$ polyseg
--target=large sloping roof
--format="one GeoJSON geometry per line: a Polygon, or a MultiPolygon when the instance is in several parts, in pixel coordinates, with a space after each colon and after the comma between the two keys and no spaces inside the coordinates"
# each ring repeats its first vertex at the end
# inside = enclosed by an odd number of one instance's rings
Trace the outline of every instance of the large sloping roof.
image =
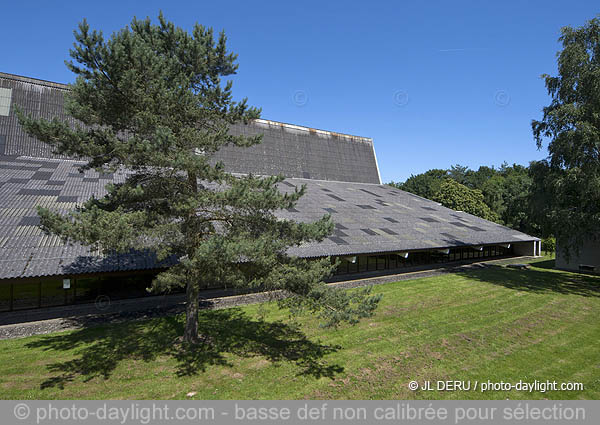
{"type": "MultiPolygon", "coordinates": [[[[296,178],[287,178],[280,186],[281,190],[290,191],[303,184],[307,185],[307,192],[294,209],[278,211],[279,216],[300,221],[314,221],[327,213],[331,214],[336,225],[335,234],[324,241],[293,248],[290,253],[304,257],[357,254],[440,248],[458,246],[518,242],[537,239],[524,234],[468,214],[453,211],[423,198],[398,190],[386,185],[296,178]]],[[[152,256],[131,254],[108,258],[104,258],[79,245],[65,246],[57,236],[44,235],[38,226],[39,222],[35,208],[40,205],[66,212],[92,196],[101,196],[106,193],[104,187],[107,183],[124,181],[124,173],[101,175],[92,170],[79,174],[77,161],[42,158],[0,156],[0,279],[146,269],[160,266],[152,256]]],[[[162,265],[173,264],[172,260],[162,265]]]]}
{"type": "Polygon", "coordinates": [[[336,225],[335,233],[323,242],[308,244],[293,249],[291,253],[304,257],[435,249],[462,246],[474,246],[539,240],[533,237],[506,227],[463,212],[458,212],[427,199],[399,190],[388,185],[308,180],[309,179],[287,179],[282,185],[293,191],[292,185],[298,186],[303,184],[307,185],[307,194],[302,197],[293,211],[284,210],[277,214],[281,217],[306,222],[314,221],[326,213],[330,213],[336,225]]]}
{"type": "MultiPolygon", "coordinates": [[[[304,178],[372,183],[381,183],[372,139],[260,119],[246,125],[240,124],[232,126],[231,131],[235,135],[243,134],[250,135],[263,134],[262,143],[249,148],[225,147],[213,158],[223,162],[227,171],[263,175],[280,175],[304,178]]],[[[7,117],[0,112],[0,154],[17,156],[21,155],[46,158],[61,158],[52,153],[51,147],[29,136],[23,132],[14,113],[14,106],[18,105],[23,111],[36,117],[49,119],[56,117],[67,120],[64,110],[64,94],[69,89],[67,85],[8,74],[0,73],[0,95],[9,105],[7,117]]]]}

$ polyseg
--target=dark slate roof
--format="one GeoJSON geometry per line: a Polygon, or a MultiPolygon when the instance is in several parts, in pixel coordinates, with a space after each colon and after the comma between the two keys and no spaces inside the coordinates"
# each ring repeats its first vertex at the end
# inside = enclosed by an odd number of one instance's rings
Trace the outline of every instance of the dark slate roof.
{"type": "MultiPolygon", "coordinates": [[[[254,121],[247,125],[242,124],[234,125],[230,131],[234,134],[243,134],[250,135],[263,134],[262,144],[247,148],[225,147],[215,156],[215,160],[222,160],[228,172],[251,173],[262,175],[282,175],[293,177],[328,180],[381,183],[372,139],[363,137],[354,136],[261,119],[254,121]]],[[[16,156],[20,155],[47,158],[60,158],[51,152],[50,146],[28,136],[21,130],[14,112],[14,106],[19,105],[25,112],[34,116],[49,119],[56,116],[69,121],[64,112],[64,94],[68,89],[67,85],[8,74],[0,73],[0,95],[8,93],[10,97],[9,116],[3,116],[0,111],[0,154],[16,156]]]]}
{"type": "MultiPolygon", "coordinates": [[[[307,184],[307,192],[294,209],[278,211],[279,216],[300,221],[314,221],[327,213],[331,214],[336,225],[335,234],[321,243],[309,244],[291,249],[292,254],[304,257],[357,254],[451,247],[456,246],[518,242],[538,239],[479,218],[442,207],[436,203],[385,185],[295,178],[289,178],[279,186],[282,191],[293,191],[295,186],[307,184]]],[[[94,171],[79,174],[77,161],[42,158],[0,156],[0,279],[146,269],[172,264],[174,259],[159,265],[152,256],[135,253],[108,258],[104,258],[79,245],[69,246],[63,244],[57,236],[44,235],[38,226],[39,220],[34,207],[41,205],[65,212],[94,195],[98,197],[106,193],[104,187],[107,183],[124,181],[125,173],[101,175],[94,171]]]]}
{"type": "Polygon", "coordinates": [[[72,210],[75,206],[93,195],[101,196],[106,193],[104,186],[109,182],[124,181],[125,174],[101,175],[94,171],[79,173],[77,166],[80,162],[65,160],[41,158],[0,156],[0,279],[7,278],[27,277],[150,269],[174,264],[174,258],[159,264],[152,254],[144,253],[124,254],[107,258],[92,252],[86,247],[79,245],[64,245],[57,236],[44,235],[38,226],[39,220],[36,210],[37,205],[48,207],[61,212],[72,210]]]}
{"type": "MultiPolygon", "coordinates": [[[[307,193],[298,203],[295,208],[298,212],[281,211],[278,216],[304,222],[314,221],[326,213],[330,213],[336,225],[336,230],[331,237],[320,243],[313,243],[294,248],[290,253],[303,257],[309,257],[417,250],[437,249],[461,246],[473,246],[538,240],[537,238],[463,212],[459,212],[446,208],[435,202],[394,188],[389,185],[322,181],[303,179],[287,179],[286,183],[298,186],[303,184],[307,185],[307,193]]],[[[281,190],[293,190],[293,186],[282,185],[281,190]]]]}

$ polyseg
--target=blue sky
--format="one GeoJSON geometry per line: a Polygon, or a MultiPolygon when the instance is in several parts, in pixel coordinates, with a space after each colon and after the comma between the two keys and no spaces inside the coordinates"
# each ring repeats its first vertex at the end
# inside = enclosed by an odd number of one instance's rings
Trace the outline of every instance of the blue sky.
{"type": "Polygon", "coordinates": [[[504,161],[523,164],[546,155],[546,150],[538,151],[532,138],[530,124],[532,119],[541,117],[541,108],[550,102],[540,75],[544,73],[555,74],[559,31],[562,26],[580,26],[600,12],[597,1],[518,1],[484,2],[479,1],[309,2],[150,1],[140,2],[122,0],[95,2],[70,1],[54,2],[9,2],[2,7],[0,71],[60,82],[73,82],[73,77],[63,64],[73,41],[72,31],[85,16],[92,28],[101,29],[107,35],[128,24],[133,16],[155,18],[161,8],[168,19],[189,30],[195,22],[226,32],[231,50],[239,54],[239,74],[233,79],[236,98],[248,97],[250,104],[262,107],[264,118],[373,138],[383,181],[398,181],[432,168],[445,168],[458,163],[475,169],[480,165],[499,165],[504,161]]]}

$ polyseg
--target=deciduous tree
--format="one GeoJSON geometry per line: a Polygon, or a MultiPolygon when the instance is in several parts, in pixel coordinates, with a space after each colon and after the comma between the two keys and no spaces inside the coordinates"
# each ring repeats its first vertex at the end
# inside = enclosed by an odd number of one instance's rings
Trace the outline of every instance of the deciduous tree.
{"type": "Polygon", "coordinates": [[[438,193],[432,199],[437,202],[448,208],[462,211],[492,221],[498,221],[499,217],[485,204],[482,192],[477,189],[471,189],[447,177],[442,184],[438,193]]]}
{"type": "Polygon", "coordinates": [[[562,44],[562,49],[558,54],[558,72],[557,76],[543,75],[547,90],[552,99],[550,104],[543,109],[543,119],[532,121],[533,134],[539,149],[547,139],[549,157],[538,162],[532,168],[534,180],[534,200],[547,226],[555,236],[567,255],[573,248],[577,249],[584,240],[598,237],[600,229],[600,18],[596,17],[581,27],[576,28],[566,27],[562,28],[559,40],[562,44]]]}

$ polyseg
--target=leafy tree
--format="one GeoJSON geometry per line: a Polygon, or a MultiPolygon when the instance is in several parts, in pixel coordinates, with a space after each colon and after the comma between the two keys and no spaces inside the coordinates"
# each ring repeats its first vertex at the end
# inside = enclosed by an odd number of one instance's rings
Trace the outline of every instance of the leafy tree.
{"type": "Polygon", "coordinates": [[[281,305],[317,312],[328,326],[344,321],[352,323],[374,311],[380,297],[370,296],[370,288],[349,293],[326,286],[322,281],[336,267],[329,258],[313,261],[288,256],[287,248],[308,242],[322,240],[332,231],[333,223],[328,215],[311,224],[278,219],[274,213],[278,209],[293,207],[306,190],[304,186],[291,193],[281,193],[277,186],[284,177],[234,176],[226,172],[222,164],[210,162],[214,154],[225,145],[250,146],[260,142],[260,137],[233,136],[229,132],[230,125],[259,117],[260,110],[232,100],[232,83],[221,84],[221,78],[237,73],[236,55],[227,51],[225,34],[221,33],[216,40],[212,30],[196,24],[191,34],[167,21],[160,13],[158,25],[134,18],[130,26],[115,33],[107,40],[83,21],[75,33],[76,43],[70,53],[73,60],[66,64],[78,77],[66,97],[66,112],[79,123],[73,126],[58,119],[38,120],[19,114],[21,124],[28,133],[53,146],[56,152],[74,157],[90,158],[85,167],[104,171],[127,170],[125,182],[107,186],[108,195],[100,199],[90,199],[81,207],[65,216],[45,208],[38,208],[44,230],[63,236],[66,241],[78,241],[108,253],[141,251],[154,253],[159,261],[174,256],[178,263],[159,274],[153,283],[153,290],[165,290],[185,286],[187,295],[186,319],[184,339],[187,343],[199,342],[198,319],[199,290],[209,285],[223,285],[284,292],[291,296],[281,305]]]}
{"type": "Polygon", "coordinates": [[[471,189],[480,189],[483,195],[485,204],[493,211],[497,213],[500,217],[504,212],[506,207],[505,204],[505,178],[501,175],[495,172],[493,175],[483,180],[481,184],[471,189]]]}
{"type": "Polygon", "coordinates": [[[553,229],[554,225],[551,218],[552,216],[550,205],[554,190],[552,183],[558,176],[548,177],[552,174],[563,171],[551,170],[549,167],[547,161],[532,161],[529,168],[529,174],[531,178],[531,187],[528,199],[532,220],[539,225],[539,230],[538,235],[544,238],[554,235],[553,229]]]}
{"type": "Polygon", "coordinates": [[[547,255],[548,253],[552,254],[555,252],[556,248],[556,241],[554,237],[547,237],[542,240],[542,249],[547,255]]]}
{"type": "MultiPolygon", "coordinates": [[[[413,175],[403,183],[390,183],[400,189],[434,200],[438,198],[442,184],[447,177],[459,183],[458,179],[463,182],[466,188],[481,191],[485,205],[493,212],[494,220],[517,230],[527,233],[536,235],[541,234],[541,227],[538,216],[532,211],[530,192],[533,183],[529,167],[514,164],[510,166],[505,162],[498,169],[481,165],[477,171],[471,170],[464,166],[456,165],[447,170],[433,169],[421,174],[413,175]]],[[[468,192],[462,192],[469,196],[473,195],[468,192]]]]}
{"type": "Polygon", "coordinates": [[[463,185],[467,185],[467,181],[470,169],[466,166],[462,166],[458,164],[452,166],[448,171],[448,176],[457,182],[463,185]]]}
{"type": "Polygon", "coordinates": [[[529,174],[529,168],[515,164],[512,166],[502,165],[500,172],[504,179],[503,200],[504,207],[500,215],[502,221],[507,226],[526,233],[536,235],[540,233],[540,229],[539,225],[531,211],[530,194],[532,184],[532,180],[529,174]]]}
{"type": "Polygon", "coordinates": [[[448,208],[465,212],[488,220],[497,222],[499,218],[497,214],[490,210],[484,201],[482,192],[477,189],[471,189],[449,178],[442,183],[439,191],[432,199],[437,202],[448,208]]]}
{"type": "Polygon", "coordinates": [[[425,198],[430,199],[438,192],[443,180],[448,174],[447,170],[433,169],[424,173],[416,175],[412,175],[403,183],[390,183],[391,185],[396,187],[401,190],[409,192],[425,198]]]}
{"type": "Polygon", "coordinates": [[[600,17],[595,17],[580,28],[562,27],[559,41],[563,44],[558,56],[558,76],[543,75],[548,93],[552,98],[551,104],[543,108],[542,121],[532,120],[532,129],[538,148],[542,147],[544,140],[549,139],[548,150],[549,156],[544,160],[537,162],[533,168],[534,188],[533,200],[539,208],[546,227],[551,229],[567,255],[574,248],[576,252],[584,240],[597,237],[600,226],[600,17]]]}

